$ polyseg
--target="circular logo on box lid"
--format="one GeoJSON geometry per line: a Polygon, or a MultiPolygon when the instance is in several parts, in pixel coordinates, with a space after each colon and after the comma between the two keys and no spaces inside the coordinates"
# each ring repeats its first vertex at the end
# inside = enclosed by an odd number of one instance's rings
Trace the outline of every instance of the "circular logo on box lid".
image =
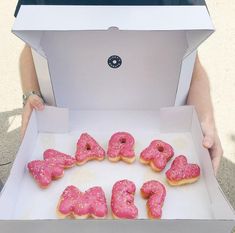
{"type": "Polygon", "coordinates": [[[117,55],[113,55],[109,57],[107,63],[108,61],[108,65],[112,68],[116,68],[120,67],[122,63],[122,59],[118,56],[117,55]]]}

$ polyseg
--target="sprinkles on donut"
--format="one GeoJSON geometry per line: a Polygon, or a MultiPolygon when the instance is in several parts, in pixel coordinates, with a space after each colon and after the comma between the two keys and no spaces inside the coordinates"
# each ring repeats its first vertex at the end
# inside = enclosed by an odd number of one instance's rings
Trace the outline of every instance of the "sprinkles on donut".
{"type": "Polygon", "coordinates": [[[166,177],[169,184],[173,186],[176,186],[188,184],[196,182],[199,179],[200,175],[200,167],[196,164],[190,164],[187,162],[187,158],[183,155],[179,155],[181,156],[177,156],[172,163],[170,168],[166,173],[166,177]]]}
{"type": "Polygon", "coordinates": [[[136,189],[135,184],[131,181],[124,179],[126,180],[121,180],[116,182],[113,187],[112,190],[111,204],[112,214],[115,219],[133,219],[137,218],[138,214],[138,210],[134,203],[134,196],[136,189]]]}
{"type": "Polygon", "coordinates": [[[166,194],[166,190],[163,184],[162,184],[158,181],[154,180],[150,180],[152,181],[145,182],[141,188],[141,194],[143,198],[148,199],[146,205],[149,218],[154,219],[160,219],[162,215],[162,208],[165,198],[166,194]]]}
{"type": "Polygon", "coordinates": [[[124,132],[118,132],[114,134],[113,134],[110,139],[109,141],[107,155],[109,160],[113,162],[118,162],[116,161],[122,160],[125,162],[129,163],[133,163],[135,161],[135,157],[134,146],[135,142],[134,138],[130,133],[124,132]]]}
{"type": "Polygon", "coordinates": [[[96,186],[91,188],[84,192],[82,192],[77,188],[75,186],[71,185],[66,188],[63,192],[60,198],[57,208],[57,215],[61,218],[69,218],[84,219],[90,217],[98,219],[102,219],[106,217],[108,212],[108,211],[105,194],[101,187],[96,186]]]}
{"type": "Polygon", "coordinates": [[[58,179],[62,177],[64,173],[64,169],[66,169],[72,167],[76,164],[76,162],[75,158],[71,157],[71,156],[55,150],[53,149],[49,149],[44,152],[43,157],[44,155],[44,160],[34,160],[28,163],[27,166],[30,173],[41,188],[47,188],[51,182],[53,180],[54,180],[58,179]]]}
{"type": "Polygon", "coordinates": [[[105,156],[105,150],[98,144],[96,140],[87,133],[83,133],[78,140],[77,145],[77,149],[76,154],[75,156],[77,161],[77,165],[81,165],[91,160],[100,160],[98,161],[104,160],[105,156]]]}
{"type": "Polygon", "coordinates": [[[155,171],[159,172],[163,170],[166,166],[167,162],[173,157],[174,153],[172,146],[165,142],[160,140],[153,140],[148,147],[144,149],[141,153],[140,158],[140,162],[147,165],[150,164],[151,168],[155,171]]]}

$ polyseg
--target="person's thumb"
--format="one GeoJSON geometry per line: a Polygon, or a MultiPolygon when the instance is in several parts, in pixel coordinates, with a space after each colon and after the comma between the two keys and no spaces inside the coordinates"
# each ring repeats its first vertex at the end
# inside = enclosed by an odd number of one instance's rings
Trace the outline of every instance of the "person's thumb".
{"type": "Polygon", "coordinates": [[[208,149],[212,147],[214,142],[213,137],[210,135],[205,135],[203,141],[203,146],[208,149]]]}

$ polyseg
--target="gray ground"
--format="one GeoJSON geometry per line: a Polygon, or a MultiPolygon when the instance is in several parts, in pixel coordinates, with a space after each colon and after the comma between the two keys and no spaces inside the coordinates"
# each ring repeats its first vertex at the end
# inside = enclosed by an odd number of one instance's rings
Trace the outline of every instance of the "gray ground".
{"type": "MultiPolygon", "coordinates": [[[[224,149],[224,155],[218,175],[218,180],[220,184],[231,204],[235,209],[235,115],[235,51],[235,4],[234,0],[218,0],[207,0],[211,16],[217,30],[212,37],[201,46],[199,51],[201,59],[207,70],[210,77],[213,103],[214,103],[216,121],[218,129],[224,149]]],[[[21,99],[21,93],[18,66],[18,60],[23,44],[20,40],[10,33],[10,30],[14,20],[13,14],[16,3],[16,0],[1,0],[0,3],[0,92],[0,163],[6,163],[13,160],[20,143],[19,138],[19,128],[21,119],[20,117],[22,104],[21,99]]],[[[9,174],[11,164],[0,167],[0,179],[5,182],[9,174]]]]}

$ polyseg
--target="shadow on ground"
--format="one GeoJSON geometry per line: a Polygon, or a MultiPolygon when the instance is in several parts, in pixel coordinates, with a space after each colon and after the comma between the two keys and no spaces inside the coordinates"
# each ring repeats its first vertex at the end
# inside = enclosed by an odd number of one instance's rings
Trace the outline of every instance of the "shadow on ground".
{"type": "Polygon", "coordinates": [[[20,144],[19,131],[19,127],[20,123],[17,124],[17,120],[19,121],[21,114],[22,109],[15,109],[13,110],[4,112],[0,112],[0,165],[1,163],[0,170],[0,178],[4,184],[9,174],[10,169],[12,165],[12,163],[11,163],[14,159],[20,144]],[[5,164],[7,165],[2,165],[5,164]]]}
{"type": "MultiPolygon", "coordinates": [[[[217,179],[221,187],[227,198],[227,199],[235,211],[235,164],[231,161],[223,157],[221,161],[220,167],[217,175],[217,179]]],[[[231,143],[233,143],[234,145],[234,150],[235,152],[235,136],[233,133],[230,137],[231,143]]],[[[231,233],[235,233],[235,227],[234,227],[231,233]]]]}
{"type": "MultiPolygon", "coordinates": [[[[235,163],[223,157],[220,165],[220,169],[219,169],[217,178],[220,185],[222,189],[226,195],[233,208],[235,209],[235,163]]],[[[235,134],[232,134],[229,136],[230,142],[233,146],[234,149],[233,154],[235,154],[235,134]]]]}
{"type": "Polygon", "coordinates": [[[235,209],[235,164],[223,157],[220,166],[220,168],[218,172],[217,179],[222,189],[226,195],[227,198],[234,209],[235,209]]]}

